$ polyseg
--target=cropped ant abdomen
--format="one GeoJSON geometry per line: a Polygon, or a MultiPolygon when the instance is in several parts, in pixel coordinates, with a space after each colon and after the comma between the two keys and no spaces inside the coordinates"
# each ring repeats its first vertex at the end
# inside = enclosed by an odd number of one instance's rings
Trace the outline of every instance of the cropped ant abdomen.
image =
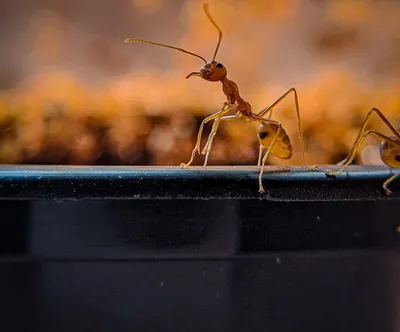
{"type": "Polygon", "coordinates": [[[400,168],[400,140],[397,136],[392,136],[389,138],[393,141],[392,142],[384,140],[380,145],[380,155],[382,160],[387,166],[396,168],[400,168]],[[393,143],[391,143],[396,141],[397,145],[393,143]]]}

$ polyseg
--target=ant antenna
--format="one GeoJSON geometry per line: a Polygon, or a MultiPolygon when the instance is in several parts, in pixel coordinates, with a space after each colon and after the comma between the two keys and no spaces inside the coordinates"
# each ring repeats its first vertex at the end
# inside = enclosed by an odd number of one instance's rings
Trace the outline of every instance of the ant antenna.
{"type": "Polygon", "coordinates": [[[216,28],[219,32],[219,37],[217,45],[214,53],[213,60],[214,61],[216,57],[218,51],[222,38],[222,31],[216,23],[212,17],[210,13],[208,8],[208,4],[206,2],[204,5],[203,3],[203,8],[207,16],[211,22],[216,28]]]}
{"type": "Polygon", "coordinates": [[[205,59],[199,55],[185,50],[181,48],[179,48],[172,46],[164,44],[149,41],[145,40],[135,39],[128,38],[130,39],[125,39],[125,43],[138,43],[138,42],[142,43],[146,43],[158,46],[174,49],[187,54],[192,55],[201,59],[206,63],[208,62],[205,59]]]}

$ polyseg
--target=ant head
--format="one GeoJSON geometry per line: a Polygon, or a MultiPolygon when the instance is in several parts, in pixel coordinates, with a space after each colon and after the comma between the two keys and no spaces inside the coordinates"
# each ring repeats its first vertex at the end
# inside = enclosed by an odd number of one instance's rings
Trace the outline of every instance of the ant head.
{"type": "Polygon", "coordinates": [[[212,61],[205,61],[204,60],[205,64],[199,72],[192,72],[185,78],[189,78],[193,76],[197,76],[202,78],[208,81],[214,82],[221,81],[225,79],[227,75],[227,70],[224,65],[216,61],[215,60],[222,38],[222,31],[216,23],[209,12],[207,4],[203,4],[203,8],[207,16],[211,22],[219,32],[219,36],[218,41],[213,57],[212,61]]]}
{"type": "Polygon", "coordinates": [[[207,62],[203,57],[195,53],[190,52],[181,48],[175,47],[170,45],[158,43],[150,41],[137,39],[126,39],[125,42],[128,43],[136,43],[138,42],[151,44],[157,46],[164,47],[176,50],[196,57],[204,61],[205,64],[199,72],[193,72],[189,74],[186,78],[197,76],[202,78],[208,81],[215,82],[220,81],[225,79],[227,75],[227,70],[222,64],[215,61],[216,56],[222,39],[222,32],[211,16],[208,9],[208,5],[204,3],[203,8],[207,16],[211,22],[219,32],[219,36],[217,45],[211,62],[207,62]]]}
{"type": "Polygon", "coordinates": [[[225,79],[227,75],[227,69],[220,63],[215,61],[211,61],[211,62],[206,63],[200,71],[200,77],[208,81],[215,82],[220,81],[225,79]]]}
{"type": "Polygon", "coordinates": [[[199,72],[193,72],[186,76],[186,78],[191,78],[189,77],[197,76],[202,78],[207,81],[214,82],[216,82],[221,81],[225,79],[227,75],[227,71],[226,67],[222,64],[213,60],[214,61],[208,62],[206,62],[204,66],[201,68],[199,72]]]}

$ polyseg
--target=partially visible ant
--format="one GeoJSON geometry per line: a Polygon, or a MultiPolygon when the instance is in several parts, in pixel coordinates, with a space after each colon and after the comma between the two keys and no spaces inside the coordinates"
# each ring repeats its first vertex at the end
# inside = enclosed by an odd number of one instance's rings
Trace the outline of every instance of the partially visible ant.
{"type": "MultiPolygon", "coordinates": [[[[324,172],[329,176],[336,176],[344,171],[351,164],[362,144],[368,135],[372,135],[380,139],[381,139],[380,150],[380,159],[388,166],[394,168],[400,168],[400,134],[391,124],[378,108],[372,108],[368,113],[363,125],[356,139],[352,149],[346,158],[337,164],[341,166],[339,170],[335,172],[328,169],[324,172]],[[384,135],[374,130],[365,131],[368,121],[374,112],[375,112],[394,135],[390,137],[384,135]]],[[[388,185],[400,175],[400,172],[390,177],[384,182],[382,186],[387,196],[393,192],[388,189],[388,185]]]]}
{"type": "Polygon", "coordinates": [[[192,72],[185,78],[198,77],[210,82],[221,82],[224,94],[226,95],[227,100],[219,111],[209,116],[202,121],[198,133],[197,141],[192,153],[189,161],[180,165],[183,168],[188,168],[193,162],[196,152],[200,154],[200,147],[202,134],[204,126],[207,122],[214,120],[211,132],[201,154],[205,155],[205,159],[203,167],[207,166],[208,158],[210,153],[213,140],[217,132],[220,122],[233,120],[241,118],[250,122],[257,121],[260,125],[257,136],[260,143],[260,148],[258,162],[258,166],[261,166],[259,177],[259,192],[264,192],[262,181],[262,177],[265,164],[270,153],[271,154],[282,159],[290,159],[292,155],[292,144],[287,132],[280,121],[271,120],[272,109],[276,106],[286,97],[293,92],[296,108],[299,136],[301,143],[301,150],[303,161],[309,169],[315,171],[320,169],[316,166],[311,166],[306,162],[304,152],[304,146],[300,122],[300,112],[297,92],[295,88],[291,88],[272,104],[257,114],[253,113],[251,105],[240,96],[237,84],[227,78],[227,70],[225,66],[215,60],[222,38],[222,31],[212,17],[208,9],[208,4],[204,4],[203,7],[205,13],[211,22],[219,32],[219,38],[211,63],[201,56],[183,49],[164,44],[157,43],[145,40],[135,39],[126,39],[125,43],[135,43],[140,42],[173,49],[197,57],[204,61],[205,65],[201,68],[199,72],[192,72]],[[263,158],[262,155],[264,149],[267,149],[263,158]],[[227,115],[232,110],[235,114],[227,115]],[[268,115],[268,118],[264,118],[263,115],[268,115]]]}

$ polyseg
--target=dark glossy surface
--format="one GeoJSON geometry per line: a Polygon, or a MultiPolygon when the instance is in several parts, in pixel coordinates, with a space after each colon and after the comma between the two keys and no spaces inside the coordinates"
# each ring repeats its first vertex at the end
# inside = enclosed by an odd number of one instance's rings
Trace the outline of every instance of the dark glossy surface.
{"type": "Polygon", "coordinates": [[[152,201],[148,200],[126,201],[109,200],[65,201],[60,203],[48,200],[39,201],[0,201],[2,220],[3,254],[22,254],[27,252],[35,256],[46,257],[107,257],[116,258],[146,255],[161,257],[165,255],[230,255],[240,253],[259,253],[275,251],[394,248],[400,246],[400,211],[397,200],[384,200],[373,202],[274,202],[251,200],[247,201],[195,200],[166,200],[152,201]]]}
{"type": "Polygon", "coordinates": [[[380,192],[381,181],[389,174],[382,170],[363,169],[338,179],[322,179],[321,175],[299,171],[268,174],[270,192],[284,199],[257,199],[251,188],[258,180],[246,170],[223,171],[184,171],[180,176],[174,177],[178,169],[172,169],[164,174],[157,170],[145,174],[145,170],[118,172],[113,168],[96,168],[91,175],[90,168],[30,168],[25,173],[23,168],[11,168],[2,173],[0,191],[4,200],[0,200],[0,331],[195,331],[330,331],[395,332],[399,331],[400,275],[400,211],[397,196],[387,197],[380,192]],[[184,199],[172,195],[182,188],[189,190],[184,199]],[[128,199],[127,193],[143,191],[139,199],[128,199]],[[111,199],[101,199],[100,194],[115,194],[111,199]],[[216,197],[204,198],[214,189],[216,197]],[[222,199],[224,189],[230,199],[222,199]],[[56,194],[65,195],[68,199],[60,199],[56,194]],[[11,194],[25,199],[15,200],[11,194]]]}
{"type": "Polygon", "coordinates": [[[115,331],[264,331],[309,331],[374,332],[398,331],[399,325],[398,309],[400,294],[400,269],[398,253],[373,252],[363,253],[336,252],[330,253],[285,254],[246,259],[215,261],[194,261],[122,262],[68,263],[0,264],[0,283],[6,286],[0,299],[2,314],[1,326],[3,331],[115,331]]]}
{"type": "Polygon", "coordinates": [[[117,167],[55,166],[0,166],[0,198],[30,199],[35,198],[58,199],[80,199],[99,198],[122,199],[233,199],[241,200],[254,199],[276,200],[280,201],[353,200],[395,199],[400,197],[400,180],[392,183],[393,195],[387,198],[382,189],[382,182],[398,170],[382,167],[365,167],[355,166],[349,167],[349,172],[340,175],[336,178],[328,177],[322,172],[311,172],[301,167],[286,168],[266,167],[264,178],[265,194],[258,194],[258,167],[210,167],[206,170],[200,167],[194,167],[190,169],[182,169],[178,167],[133,167],[121,166],[117,167]]]}

